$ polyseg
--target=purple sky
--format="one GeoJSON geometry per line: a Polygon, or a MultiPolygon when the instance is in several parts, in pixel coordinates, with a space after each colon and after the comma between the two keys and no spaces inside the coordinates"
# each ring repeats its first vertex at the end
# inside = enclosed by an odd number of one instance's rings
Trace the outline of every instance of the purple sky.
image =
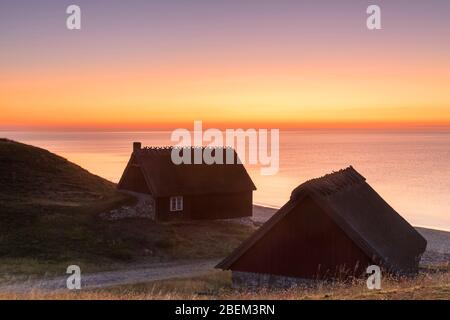
{"type": "Polygon", "coordinates": [[[410,50],[438,54],[448,54],[450,45],[450,1],[442,0],[419,1],[413,0],[377,1],[349,0],[279,1],[252,0],[202,1],[197,0],[159,1],[132,0],[128,1],[103,0],[40,1],[0,0],[0,42],[2,49],[0,53],[0,68],[27,68],[37,63],[44,65],[104,62],[105,58],[114,61],[141,59],[156,62],[193,56],[209,58],[220,58],[223,53],[232,59],[236,55],[264,55],[273,53],[277,56],[291,58],[309,51],[321,55],[333,50],[338,54],[353,50],[369,50],[376,45],[377,52],[382,44],[389,50],[404,54],[410,50]],[[368,4],[378,4],[382,7],[383,31],[377,34],[368,34],[365,25],[365,9],[368,4]],[[65,27],[65,8],[70,4],[78,4],[82,9],[82,32],[69,34],[65,27]],[[234,54],[233,48],[240,48],[234,54]]]}

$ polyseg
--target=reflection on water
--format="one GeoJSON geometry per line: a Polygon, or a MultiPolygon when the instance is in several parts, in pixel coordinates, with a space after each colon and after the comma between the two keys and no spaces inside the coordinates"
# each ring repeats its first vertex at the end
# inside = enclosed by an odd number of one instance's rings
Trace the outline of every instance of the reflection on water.
{"type": "MultiPolygon", "coordinates": [[[[450,230],[450,132],[413,132],[311,131],[282,131],[280,135],[280,170],[276,176],[260,176],[260,167],[254,166],[248,167],[249,172],[257,187],[254,198],[256,203],[274,206],[281,206],[288,200],[291,190],[304,181],[347,166],[352,165],[365,176],[370,184],[398,211],[413,224],[450,230]]],[[[65,157],[92,172],[115,182],[119,179],[129,157],[133,141],[140,141],[145,145],[161,146],[170,144],[170,132],[1,132],[1,136],[44,148],[65,157]]]]}

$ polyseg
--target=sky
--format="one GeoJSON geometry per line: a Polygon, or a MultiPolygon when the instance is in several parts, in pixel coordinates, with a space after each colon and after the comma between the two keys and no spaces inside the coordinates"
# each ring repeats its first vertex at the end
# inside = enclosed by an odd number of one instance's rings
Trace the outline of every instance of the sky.
{"type": "Polygon", "coordinates": [[[130,130],[192,126],[193,120],[201,120],[209,127],[278,127],[282,128],[450,126],[450,0],[394,0],[291,1],[243,0],[212,1],[200,0],[123,1],[107,0],[69,0],[11,1],[0,0],[0,130],[81,129],[130,130]],[[366,26],[366,8],[370,3],[381,6],[382,30],[369,31],[366,26]],[[82,30],[66,29],[66,7],[74,3],[81,7],[82,30]]]}

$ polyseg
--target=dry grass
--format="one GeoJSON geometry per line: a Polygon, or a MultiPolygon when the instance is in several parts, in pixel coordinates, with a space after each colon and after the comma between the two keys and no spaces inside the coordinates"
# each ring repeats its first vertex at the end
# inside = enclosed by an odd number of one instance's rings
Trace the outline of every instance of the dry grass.
{"type": "Polygon", "coordinates": [[[365,281],[360,280],[349,284],[338,283],[324,284],[312,288],[308,287],[276,292],[259,292],[256,297],[250,293],[246,292],[241,294],[233,298],[244,299],[272,299],[295,300],[299,299],[304,300],[408,300],[434,300],[439,299],[450,300],[450,273],[442,274],[427,275],[423,274],[415,279],[389,279],[384,281],[381,290],[368,290],[365,281]]]}
{"type": "Polygon", "coordinates": [[[63,291],[57,292],[45,292],[33,291],[26,293],[0,293],[0,299],[31,299],[35,300],[50,299],[124,300],[187,299],[247,299],[258,300],[262,299],[277,300],[396,300],[450,299],[450,272],[423,273],[414,279],[383,279],[381,290],[368,290],[364,280],[358,280],[351,283],[324,283],[314,286],[302,287],[286,290],[269,290],[263,289],[257,292],[247,291],[236,291],[231,288],[231,278],[229,273],[217,271],[205,276],[187,279],[179,279],[113,287],[107,289],[83,290],[76,292],[63,291]]]}

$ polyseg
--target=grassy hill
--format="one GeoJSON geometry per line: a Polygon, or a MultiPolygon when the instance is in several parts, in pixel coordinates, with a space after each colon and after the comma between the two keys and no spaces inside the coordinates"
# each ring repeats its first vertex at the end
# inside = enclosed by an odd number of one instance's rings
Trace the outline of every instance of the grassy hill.
{"type": "Polygon", "coordinates": [[[85,272],[110,268],[114,266],[144,261],[161,261],[177,259],[220,257],[227,254],[252,232],[252,228],[221,222],[177,222],[161,224],[145,219],[131,219],[116,221],[106,221],[100,218],[100,214],[119,206],[131,203],[134,199],[117,192],[114,184],[85,170],[63,158],[45,150],[5,139],[0,139],[0,280],[7,275],[54,274],[64,274],[66,267],[70,264],[79,264],[85,272]]]}

